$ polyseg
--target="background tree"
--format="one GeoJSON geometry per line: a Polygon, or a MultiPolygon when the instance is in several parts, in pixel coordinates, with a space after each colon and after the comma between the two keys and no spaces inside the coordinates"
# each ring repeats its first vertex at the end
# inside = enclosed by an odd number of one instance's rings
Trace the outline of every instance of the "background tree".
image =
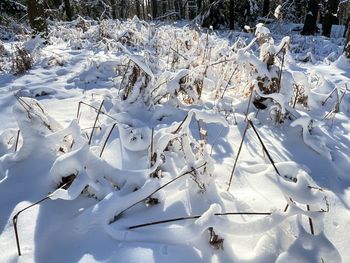
{"type": "Polygon", "coordinates": [[[43,1],[37,0],[27,0],[27,9],[29,21],[30,25],[33,30],[35,34],[39,34],[44,37],[47,37],[48,31],[47,25],[44,12],[43,1]]]}
{"type": "Polygon", "coordinates": [[[264,0],[263,3],[263,11],[262,15],[265,16],[267,16],[269,12],[270,4],[270,0],[264,0]]]}
{"type": "Polygon", "coordinates": [[[72,20],[72,16],[73,16],[71,7],[70,2],[69,0],[64,0],[64,4],[66,16],[67,16],[67,20],[71,21],[72,20]]]}
{"type": "Polygon", "coordinates": [[[301,34],[306,35],[313,35],[316,33],[317,29],[317,24],[316,26],[318,11],[319,13],[319,4],[318,0],[309,0],[307,6],[307,13],[303,29],[301,33],[301,34]]]}
{"type": "Polygon", "coordinates": [[[337,21],[337,19],[335,15],[333,14],[337,14],[337,12],[339,4],[339,0],[328,0],[325,4],[325,11],[323,15],[322,32],[323,35],[327,37],[330,37],[331,33],[332,25],[336,23],[337,21]]]}
{"type": "Polygon", "coordinates": [[[345,50],[345,56],[350,59],[350,18],[349,17],[347,23],[346,38],[344,52],[345,50]]]}
{"type": "Polygon", "coordinates": [[[152,15],[153,19],[156,18],[157,18],[157,0],[153,0],[151,1],[152,11],[152,15]]]}
{"type": "Polygon", "coordinates": [[[235,21],[235,2],[234,0],[230,0],[229,9],[229,21],[230,29],[232,30],[234,29],[235,21]]]}

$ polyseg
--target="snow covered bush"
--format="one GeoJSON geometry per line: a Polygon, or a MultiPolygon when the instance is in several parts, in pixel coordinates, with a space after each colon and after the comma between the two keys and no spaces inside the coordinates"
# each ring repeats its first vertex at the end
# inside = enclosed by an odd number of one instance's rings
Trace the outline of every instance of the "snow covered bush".
{"type": "MultiPolygon", "coordinates": [[[[124,21],[112,20],[92,21],[80,17],[74,21],[51,28],[48,46],[40,46],[38,40],[27,41],[26,46],[35,62],[30,75],[18,76],[8,89],[16,95],[0,97],[5,109],[13,106],[13,116],[18,124],[0,132],[0,186],[15,183],[16,173],[24,173],[26,182],[33,180],[31,192],[38,191],[37,197],[48,193],[51,200],[65,200],[70,202],[56,201],[41,207],[36,227],[45,222],[58,224],[42,239],[39,229],[35,240],[49,239],[56,244],[64,239],[52,240],[51,235],[64,223],[72,239],[78,237],[83,247],[91,232],[97,238],[115,239],[119,245],[147,242],[161,246],[162,257],[171,252],[170,246],[192,248],[197,259],[221,262],[290,262],[296,259],[305,262],[340,262],[345,250],[329,230],[339,225],[334,218],[340,203],[333,191],[337,181],[346,180],[341,171],[346,167],[346,130],[349,101],[345,75],[335,81],[327,72],[330,63],[335,71],[344,66],[343,61],[330,62],[322,52],[312,54],[317,62],[295,60],[295,55],[311,52],[308,40],[277,36],[266,25],[257,24],[255,34],[203,31],[198,27],[148,23],[135,18],[124,21]],[[44,221],[51,204],[63,210],[44,221]],[[294,42],[305,41],[305,46],[297,50],[294,42]],[[227,191],[230,170],[234,179],[227,191]],[[236,156],[238,161],[237,170],[231,170],[236,156]],[[344,140],[344,145],[334,145],[337,140],[344,140]],[[334,120],[334,134],[331,128],[330,119],[334,120]],[[31,73],[40,75],[36,80],[31,73]]],[[[1,51],[7,56],[8,44],[1,51]]],[[[333,48],[336,44],[322,40],[333,48]]]]}

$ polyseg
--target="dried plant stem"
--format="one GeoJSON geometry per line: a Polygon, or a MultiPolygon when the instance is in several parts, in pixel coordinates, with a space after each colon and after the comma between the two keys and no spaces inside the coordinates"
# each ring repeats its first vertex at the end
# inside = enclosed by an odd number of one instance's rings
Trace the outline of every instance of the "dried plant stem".
{"type": "Polygon", "coordinates": [[[281,48],[283,49],[282,60],[280,69],[278,79],[278,92],[280,92],[281,86],[282,72],[284,64],[284,62],[286,51],[285,47],[281,48]]]}
{"type": "Polygon", "coordinates": [[[249,125],[250,124],[254,131],[257,136],[258,139],[260,143],[270,162],[274,168],[276,172],[280,177],[281,175],[276,166],[275,163],[272,158],[266,147],[257,131],[252,121],[250,120],[248,120],[249,125]]]}
{"type": "Polygon", "coordinates": [[[330,115],[334,115],[332,117],[332,121],[334,121],[334,118],[337,112],[338,113],[340,110],[340,105],[345,95],[346,91],[344,91],[340,97],[339,99],[339,96],[338,92],[336,92],[337,96],[337,101],[332,110],[325,115],[322,119],[322,120],[327,119],[330,115]]]}
{"type": "MultiPolygon", "coordinates": [[[[18,218],[21,213],[34,206],[50,198],[51,194],[50,194],[45,197],[34,203],[22,209],[15,214],[12,219],[16,240],[18,255],[21,256],[21,252],[20,243],[19,237],[17,223],[18,225],[18,218]]],[[[70,185],[73,181],[75,177],[72,177],[72,178],[60,187],[57,189],[61,189],[66,187],[70,185]]]]}
{"type": "Polygon", "coordinates": [[[110,130],[108,135],[104,143],[99,156],[101,158],[104,151],[106,145],[111,135],[113,130],[115,127],[117,123],[114,123],[110,130]]]}
{"type": "Polygon", "coordinates": [[[224,63],[230,62],[231,61],[235,59],[223,59],[225,60],[218,61],[208,65],[209,67],[224,63]]]}
{"type": "MultiPolygon", "coordinates": [[[[262,140],[253,123],[251,120],[248,120],[258,138],[259,141],[263,148],[263,149],[267,156],[270,162],[274,168],[274,169],[278,175],[278,176],[282,177],[282,176],[276,166],[271,156],[262,140]]],[[[288,208],[289,204],[289,202],[293,202],[293,200],[289,197],[284,196],[287,202],[287,204],[284,210],[285,212],[288,208]]]]}
{"type": "Polygon", "coordinates": [[[152,96],[154,92],[164,84],[166,84],[168,80],[165,80],[165,81],[161,83],[150,92],[151,97],[152,96]]]}
{"type": "Polygon", "coordinates": [[[199,91],[199,94],[198,99],[201,99],[202,94],[204,85],[204,82],[207,72],[209,66],[207,64],[205,67],[201,81],[201,87],[199,91]]]}
{"type": "Polygon", "coordinates": [[[249,122],[247,122],[247,123],[244,130],[241,141],[236,158],[234,164],[233,168],[232,169],[229,181],[229,185],[228,186],[227,191],[229,191],[233,177],[234,173],[237,163],[239,156],[240,155],[243,144],[246,134],[247,131],[249,127],[249,122]]]}
{"type": "MultiPolygon", "coordinates": [[[[201,217],[203,215],[193,215],[195,216],[190,216],[174,218],[165,220],[155,221],[153,222],[136,225],[135,225],[128,227],[129,230],[154,225],[166,223],[178,221],[188,220],[193,219],[197,219],[201,217]]],[[[227,212],[225,213],[216,213],[213,215],[217,216],[221,216],[240,215],[256,215],[265,216],[273,214],[270,212],[227,212]]]]}
{"type": "Polygon", "coordinates": [[[140,200],[129,206],[123,210],[117,215],[115,216],[117,217],[121,214],[138,204],[142,202],[153,195],[154,194],[164,188],[170,184],[186,175],[190,174],[199,169],[203,167],[208,163],[206,162],[203,163],[203,164],[186,172],[185,172],[166,183],[155,190],[150,194],[146,197],[140,200]]]}
{"type": "Polygon", "coordinates": [[[20,128],[17,132],[17,135],[15,145],[15,152],[17,152],[19,139],[20,133],[20,128]]]}
{"type": "Polygon", "coordinates": [[[174,48],[170,47],[171,50],[186,60],[188,60],[188,58],[183,55],[176,50],[174,48]]]}
{"type": "Polygon", "coordinates": [[[131,60],[129,59],[126,70],[125,71],[123,75],[122,80],[119,87],[118,91],[118,95],[120,91],[125,78],[127,73],[130,66],[130,64],[131,60]]]}
{"type": "MultiPolygon", "coordinates": [[[[309,220],[310,230],[311,234],[314,235],[314,229],[313,222],[311,217],[309,217],[308,220],[309,220]]],[[[307,211],[310,211],[310,207],[311,206],[307,205],[307,211]]]]}
{"type": "Polygon", "coordinates": [[[248,120],[247,119],[247,118],[249,111],[250,106],[252,98],[253,90],[253,86],[251,89],[251,93],[250,94],[248,103],[245,115],[245,120],[244,121],[248,120]]]}
{"type": "Polygon", "coordinates": [[[13,225],[15,233],[17,246],[18,254],[20,257],[21,255],[21,251],[19,238],[17,225],[18,219],[19,214],[28,209],[50,198],[48,197],[50,196],[45,196],[47,197],[43,198],[36,202],[26,207],[18,212],[17,212],[13,218],[13,225]]]}
{"type": "Polygon", "coordinates": [[[299,89],[297,84],[296,87],[296,93],[293,105],[293,108],[295,108],[296,104],[299,94],[299,89]]]}
{"type": "Polygon", "coordinates": [[[152,167],[153,166],[155,162],[154,157],[153,159],[154,153],[153,154],[154,150],[154,127],[152,127],[151,136],[150,154],[150,167],[152,167]]]}
{"type": "Polygon", "coordinates": [[[80,101],[78,104],[77,114],[76,117],[79,124],[80,114],[81,106],[82,102],[80,101]]]}
{"type": "Polygon", "coordinates": [[[232,78],[236,72],[238,68],[238,65],[237,65],[231,75],[227,83],[221,96],[221,100],[223,98],[226,91],[228,87],[230,82],[231,82],[232,78]]]}
{"type": "MultiPolygon", "coordinates": [[[[84,102],[82,101],[80,101],[79,104],[78,108],[77,117],[80,115],[80,104],[86,105],[87,106],[95,110],[96,110],[96,113],[99,109],[92,105],[84,102]]],[[[100,114],[102,114],[111,119],[115,121],[116,121],[118,120],[105,112],[101,110],[100,109],[100,114]]]]}
{"type": "Polygon", "coordinates": [[[92,140],[93,135],[98,119],[99,116],[104,102],[104,101],[103,99],[98,110],[94,123],[93,128],[90,135],[88,144],[90,145],[92,140]]]}
{"type": "Polygon", "coordinates": [[[188,114],[186,114],[185,118],[184,118],[177,128],[174,132],[171,133],[175,134],[179,132],[177,131],[179,131],[186,120],[188,116],[188,114]]]}
{"type": "Polygon", "coordinates": [[[323,107],[325,105],[329,98],[331,98],[334,92],[336,92],[336,93],[338,97],[337,87],[335,87],[332,91],[322,103],[321,103],[323,107]]]}

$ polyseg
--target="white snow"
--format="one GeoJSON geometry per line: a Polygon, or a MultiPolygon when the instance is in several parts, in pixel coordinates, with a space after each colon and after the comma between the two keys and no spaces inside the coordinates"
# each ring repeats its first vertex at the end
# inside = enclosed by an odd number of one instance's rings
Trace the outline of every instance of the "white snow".
{"type": "MultiPolygon", "coordinates": [[[[8,41],[3,42],[6,51],[2,60],[0,78],[0,262],[281,262],[350,262],[348,247],[350,216],[350,179],[348,174],[350,150],[350,62],[342,54],[342,38],[327,39],[317,36],[300,36],[280,21],[281,34],[274,25],[257,24],[255,33],[215,31],[208,33],[186,26],[148,23],[136,17],[132,20],[89,22],[86,30],[80,29],[77,21],[50,26],[50,42],[46,46],[41,39],[25,36],[15,43],[8,41]],[[33,67],[22,75],[15,75],[10,72],[14,43],[26,48],[34,62],[33,67]],[[12,218],[18,211],[47,196],[47,200],[30,208],[19,215],[17,225],[22,256],[18,257],[12,218]],[[252,122],[269,153],[268,157],[252,127],[247,126],[247,119],[252,122]],[[238,153],[237,164],[229,187],[229,179],[238,153]],[[96,121],[97,111],[103,99],[103,107],[96,121]],[[240,154],[239,147],[246,127],[245,137],[240,154]],[[266,58],[273,55],[273,63],[268,65],[266,58]]],[[[275,11],[276,18],[281,16],[281,5],[275,11]]]]}

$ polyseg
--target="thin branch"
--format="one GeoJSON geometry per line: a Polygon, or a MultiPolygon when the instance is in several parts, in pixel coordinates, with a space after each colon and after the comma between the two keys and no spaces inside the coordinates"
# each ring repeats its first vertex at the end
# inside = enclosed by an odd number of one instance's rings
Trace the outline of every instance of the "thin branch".
{"type": "Polygon", "coordinates": [[[120,91],[125,78],[127,72],[130,66],[130,63],[131,59],[129,59],[126,70],[123,75],[123,77],[118,90],[118,95],[120,91]]]}
{"type": "Polygon", "coordinates": [[[151,136],[150,154],[150,167],[152,167],[153,166],[155,162],[154,157],[154,152],[153,154],[154,148],[154,127],[152,127],[151,136]]]}
{"type": "MultiPolygon", "coordinates": [[[[309,217],[308,220],[309,220],[310,230],[311,234],[314,235],[314,229],[313,222],[311,217],[309,217]]],[[[307,211],[310,211],[310,207],[311,206],[307,205],[307,211]]]]}
{"type": "Polygon", "coordinates": [[[106,145],[111,135],[111,134],[117,123],[116,124],[115,122],[110,130],[108,135],[104,143],[99,156],[101,158],[106,145]]]}
{"type": "Polygon", "coordinates": [[[230,188],[230,187],[233,177],[236,166],[239,156],[240,155],[243,144],[246,134],[247,131],[249,127],[249,122],[247,122],[247,123],[244,130],[241,141],[238,151],[238,153],[235,160],[234,165],[231,172],[229,183],[227,190],[228,192],[230,188]]]}
{"type": "Polygon", "coordinates": [[[238,68],[238,64],[232,73],[226,85],[222,94],[221,99],[223,98],[226,91],[229,85],[229,83],[230,83],[232,78],[236,72],[238,68]]]}
{"type": "Polygon", "coordinates": [[[15,145],[15,152],[17,152],[19,139],[20,133],[20,128],[17,132],[17,135],[15,145]]]}
{"type": "MultiPolygon", "coordinates": [[[[129,230],[139,228],[145,227],[147,226],[160,224],[178,221],[188,220],[193,219],[197,219],[201,217],[203,215],[193,215],[195,216],[180,217],[171,219],[156,221],[153,222],[136,225],[135,225],[128,227],[129,230]]],[[[240,215],[258,215],[265,216],[273,214],[270,212],[228,212],[226,213],[216,213],[213,215],[217,216],[221,216],[240,215]]]]}
{"type": "Polygon", "coordinates": [[[208,163],[206,162],[203,163],[203,164],[195,168],[193,168],[189,171],[185,172],[182,174],[174,178],[168,182],[161,186],[155,190],[150,194],[146,197],[140,200],[129,206],[123,210],[117,215],[115,216],[117,217],[121,214],[138,204],[142,202],[153,195],[154,194],[167,186],[177,180],[188,174],[190,174],[195,171],[203,167],[208,163]]]}
{"type": "Polygon", "coordinates": [[[186,60],[188,60],[188,58],[183,55],[174,49],[174,48],[171,47],[169,48],[180,56],[184,58],[186,60]]]}
{"type": "MultiPolygon", "coordinates": [[[[36,202],[24,208],[19,211],[14,215],[12,220],[15,234],[17,247],[18,255],[21,256],[21,251],[19,237],[17,224],[18,222],[18,218],[21,213],[30,208],[50,198],[51,194],[50,192],[50,194],[36,202]]],[[[69,186],[73,181],[75,177],[71,177],[67,182],[57,189],[62,189],[69,186]]]]}
{"type": "Polygon", "coordinates": [[[179,131],[186,120],[188,116],[188,112],[185,117],[174,132],[171,133],[175,134],[179,131]]]}
{"type": "Polygon", "coordinates": [[[103,99],[98,110],[94,123],[92,130],[90,135],[88,144],[90,145],[92,140],[93,135],[98,119],[99,116],[104,102],[104,101],[103,99]]]}
{"type": "Polygon", "coordinates": [[[284,47],[283,50],[282,61],[279,74],[278,83],[279,87],[278,88],[278,92],[280,92],[281,88],[282,70],[283,71],[284,62],[286,51],[284,47]]]}
{"type": "Polygon", "coordinates": [[[274,168],[276,172],[279,176],[282,176],[278,170],[271,156],[262,140],[255,127],[252,121],[248,119],[249,124],[251,125],[254,131],[257,136],[259,141],[263,148],[263,149],[267,156],[270,162],[274,168]]]}
{"type": "Polygon", "coordinates": [[[253,91],[254,91],[252,86],[251,90],[251,94],[250,94],[248,103],[245,116],[245,122],[247,120],[250,106],[252,98],[253,91]]]}
{"type": "MultiPolygon", "coordinates": [[[[80,101],[79,104],[82,104],[87,106],[93,109],[97,112],[99,109],[92,105],[84,102],[82,101],[80,101]]],[[[100,110],[100,114],[102,114],[111,119],[115,121],[116,121],[118,120],[102,110],[100,110]]],[[[77,116],[79,116],[79,112],[78,111],[77,116]]],[[[79,106],[78,107],[79,109],[79,106]]]]}

